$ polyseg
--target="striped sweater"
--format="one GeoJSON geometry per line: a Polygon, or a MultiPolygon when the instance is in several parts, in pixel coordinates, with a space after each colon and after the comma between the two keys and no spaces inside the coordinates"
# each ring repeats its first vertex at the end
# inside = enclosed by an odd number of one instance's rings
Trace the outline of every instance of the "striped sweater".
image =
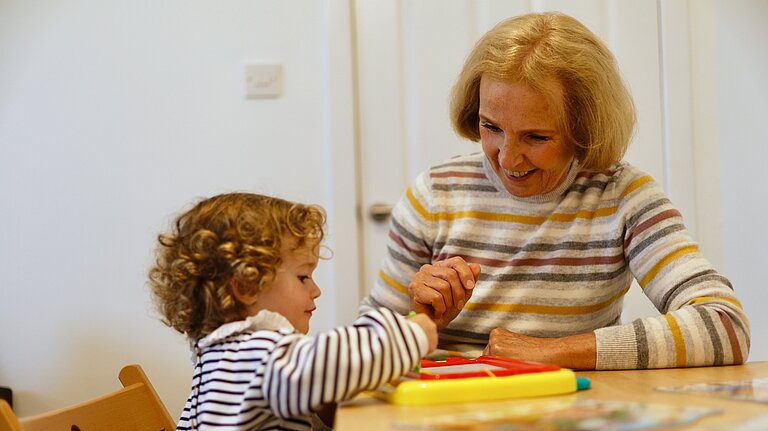
{"type": "Polygon", "coordinates": [[[729,281],[713,269],[688,234],[681,215],[652,178],[625,162],[602,172],[582,172],[574,162],[564,183],[552,192],[527,198],[516,197],[507,192],[482,153],[454,158],[421,174],[394,208],[386,255],[374,288],[361,306],[361,312],[380,305],[404,314],[409,308],[407,286],[421,265],[456,256],[480,264],[482,271],[472,296],[456,319],[441,331],[439,347],[449,353],[478,356],[487,343],[489,331],[497,327],[535,337],[558,337],[594,331],[597,343],[596,369],[636,369],[731,364],[745,362],[750,342],[749,323],[729,281]],[[635,278],[642,290],[662,314],[624,324],[620,320],[623,298],[635,278]]]}
{"type": "Polygon", "coordinates": [[[313,423],[320,424],[314,414],[322,405],[351,398],[362,390],[373,388],[412,369],[426,352],[428,345],[426,334],[418,325],[386,309],[372,311],[361,316],[350,326],[340,327],[313,337],[298,333],[282,315],[265,310],[243,321],[225,324],[198,342],[193,348],[195,366],[191,391],[176,430],[313,430],[313,423]]]}

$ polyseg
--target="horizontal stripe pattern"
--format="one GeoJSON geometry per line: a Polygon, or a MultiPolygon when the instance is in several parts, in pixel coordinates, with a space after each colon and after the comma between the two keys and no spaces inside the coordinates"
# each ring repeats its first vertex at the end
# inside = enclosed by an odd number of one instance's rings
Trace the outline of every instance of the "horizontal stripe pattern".
{"type": "Polygon", "coordinates": [[[480,153],[452,159],[419,175],[393,210],[387,252],[376,282],[361,307],[361,312],[380,305],[403,313],[409,309],[408,284],[422,265],[456,256],[480,265],[483,270],[464,311],[439,334],[442,349],[465,345],[467,352],[482,350],[491,329],[501,327],[528,335],[554,337],[594,331],[598,341],[598,367],[604,369],[670,367],[736,363],[745,359],[749,344],[749,324],[728,280],[713,269],[688,234],[681,215],[652,178],[625,162],[601,172],[571,172],[572,183],[564,185],[562,194],[541,198],[518,199],[505,191],[480,153]],[[644,292],[663,314],[622,325],[620,319],[625,295],[634,279],[638,281],[644,292]]]}
{"type": "Polygon", "coordinates": [[[337,328],[313,337],[297,333],[286,323],[283,329],[272,329],[276,313],[262,312],[246,321],[226,325],[219,329],[239,325],[231,334],[221,337],[215,332],[205,339],[204,347],[198,350],[191,391],[177,426],[178,430],[216,429],[225,430],[312,430],[313,413],[323,405],[348,399],[362,390],[371,389],[412,369],[426,351],[426,337],[416,325],[386,308],[365,313],[350,326],[337,328]]]}

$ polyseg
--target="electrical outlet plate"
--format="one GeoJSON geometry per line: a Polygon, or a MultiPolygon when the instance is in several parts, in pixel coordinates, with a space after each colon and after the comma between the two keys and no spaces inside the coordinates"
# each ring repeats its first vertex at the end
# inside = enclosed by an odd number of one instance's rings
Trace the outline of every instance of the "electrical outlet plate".
{"type": "Polygon", "coordinates": [[[245,68],[245,76],[246,98],[275,98],[280,96],[282,92],[282,64],[248,64],[245,68]]]}

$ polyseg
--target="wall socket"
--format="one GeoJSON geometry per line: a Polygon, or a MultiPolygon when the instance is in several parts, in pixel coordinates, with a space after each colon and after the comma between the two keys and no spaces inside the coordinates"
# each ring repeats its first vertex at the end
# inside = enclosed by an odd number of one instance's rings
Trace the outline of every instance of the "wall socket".
{"type": "Polygon", "coordinates": [[[246,98],[275,98],[280,96],[282,92],[282,64],[249,64],[245,66],[245,74],[246,98]]]}

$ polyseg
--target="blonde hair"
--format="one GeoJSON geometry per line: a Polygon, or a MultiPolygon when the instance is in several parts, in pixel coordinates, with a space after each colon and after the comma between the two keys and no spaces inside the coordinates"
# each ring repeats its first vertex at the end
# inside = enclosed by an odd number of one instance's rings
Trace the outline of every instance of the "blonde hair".
{"type": "Polygon", "coordinates": [[[478,41],[468,57],[452,91],[451,118],[453,126],[458,134],[473,141],[479,141],[479,88],[482,75],[487,74],[492,77],[512,82],[524,82],[544,95],[558,114],[567,139],[573,146],[581,167],[590,170],[602,170],[621,160],[630,142],[636,122],[635,108],[630,94],[621,76],[614,56],[600,39],[576,19],[563,14],[550,12],[523,15],[504,20],[492,28],[478,41]],[[558,93],[548,84],[555,80],[562,88],[562,101],[558,99],[558,93]]]}
{"type": "Polygon", "coordinates": [[[305,205],[267,196],[247,193],[229,193],[203,200],[177,218],[170,232],[159,234],[156,252],[156,262],[149,272],[149,281],[154,300],[164,323],[193,340],[198,340],[223,324],[244,318],[244,310],[233,294],[231,289],[236,288],[244,294],[256,294],[273,279],[282,262],[281,247],[285,240],[292,237],[298,240],[295,249],[310,244],[320,244],[324,235],[325,212],[319,206],[305,205]]]}

